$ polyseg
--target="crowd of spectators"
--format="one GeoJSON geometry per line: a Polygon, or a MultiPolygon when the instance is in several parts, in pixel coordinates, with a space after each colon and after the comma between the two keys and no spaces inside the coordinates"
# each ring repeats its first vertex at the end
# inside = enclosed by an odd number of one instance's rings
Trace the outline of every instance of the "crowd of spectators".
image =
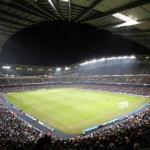
{"type": "Polygon", "coordinates": [[[142,74],[136,75],[83,75],[72,74],[68,75],[64,75],[48,76],[39,76],[21,77],[0,77],[0,85],[1,87],[5,86],[20,85],[32,84],[39,83],[43,83],[62,82],[66,82],[83,83],[87,82],[92,83],[116,83],[131,84],[129,85],[135,84],[139,84],[143,85],[146,84],[150,84],[150,75],[147,74],[143,75],[142,74]]]}
{"type": "Polygon", "coordinates": [[[149,95],[150,93],[150,75],[103,75],[87,76],[69,75],[63,76],[51,76],[41,77],[37,76],[31,77],[26,77],[4,78],[0,78],[0,92],[3,93],[11,92],[16,91],[28,90],[44,88],[63,87],[65,86],[70,87],[86,88],[100,90],[115,92],[119,92],[126,93],[142,95],[149,95]]]}
{"type": "Polygon", "coordinates": [[[72,150],[87,150],[85,149],[94,150],[140,150],[144,148],[150,147],[150,109],[148,109],[136,116],[133,116],[129,118],[125,121],[120,123],[114,124],[107,127],[100,131],[98,131],[90,135],[84,137],[80,137],[72,139],[62,140],[64,139],[51,139],[47,137],[45,137],[37,141],[36,146],[36,147],[40,147],[42,149],[58,149],[63,150],[67,149],[72,150]]]}
{"type": "MultiPolygon", "coordinates": [[[[4,150],[18,149],[22,149],[58,150],[82,150],[87,149],[94,150],[98,149],[103,150],[139,150],[145,148],[150,147],[150,109],[145,110],[140,114],[136,116],[129,117],[126,121],[115,124],[112,124],[99,131],[97,131],[87,136],[80,137],[69,139],[62,139],[51,137],[47,135],[43,137],[40,136],[40,132],[28,125],[23,121],[17,117],[14,113],[11,112],[1,104],[0,107],[0,149],[4,150]]],[[[133,86],[121,85],[111,85],[83,84],[73,84],[75,85],[70,84],[70,87],[85,88],[99,90],[118,92],[123,92],[135,94],[150,95],[150,88],[148,87],[133,86]]],[[[60,87],[60,83],[55,85],[38,85],[20,86],[4,87],[2,92],[18,91],[29,90],[40,88],[49,88],[60,87]]],[[[61,86],[66,87],[66,84],[61,84],[61,86]]]]}
{"type": "Polygon", "coordinates": [[[1,87],[6,86],[17,85],[30,84],[39,83],[48,82],[48,78],[43,77],[45,76],[40,77],[42,76],[28,76],[30,77],[27,76],[25,77],[0,77],[0,86],[3,86],[1,87]]]}
{"type": "Polygon", "coordinates": [[[133,94],[138,95],[149,96],[150,94],[150,86],[134,86],[136,85],[131,86],[127,85],[107,84],[77,84],[72,87],[74,87],[86,89],[98,90],[105,91],[121,93],[133,94]]]}
{"type": "Polygon", "coordinates": [[[75,81],[82,82],[93,82],[108,83],[119,83],[134,84],[150,84],[150,75],[97,75],[93,76],[78,76],[75,81]]]}
{"type": "Polygon", "coordinates": [[[6,149],[10,150],[16,148],[18,148],[20,146],[19,143],[24,144],[29,143],[33,141],[35,142],[40,137],[41,133],[41,132],[37,130],[16,116],[16,114],[10,111],[5,107],[3,105],[1,101],[3,100],[1,98],[0,103],[0,149],[6,149]]]}
{"type": "Polygon", "coordinates": [[[128,119],[121,122],[114,123],[105,127],[98,131],[96,131],[89,135],[76,137],[77,138],[63,139],[52,137],[49,135],[41,135],[41,133],[32,127],[27,124],[16,116],[6,108],[0,105],[0,149],[3,150],[18,150],[16,149],[23,150],[87,150],[85,149],[92,150],[139,150],[150,147],[150,109],[148,108],[144,110],[135,116],[128,116],[128,119]]]}
{"type": "Polygon", "coordinates": [[[130,86],[128,85],[112,84],[106,83],[108,84],[103,83],[97,84],[85,83],[87,84],[75,83],[58,83],[52,84],[54,83],[48,84],[44,84],[44,83],[42,84],[26,85],[18,86],[14,86],[0,87],[0,91],[1,93],[5,93],[19,91],[24,91],[40,89],[45,88],[43,89],[49,88],[47,89],[54,88],[66,87],[75,88],[85,89],[98,90],[105,91],[116,92],[123,93],[134,94],[138,95],[149,96],[150,94],[150,86],[142,86],[134,85],[130,86]]]}
{"type": "MultiPolygon", "coordinates": [[[[77,138],[63,139],[53,137],[46,135],[41,137],[41,132],[30,126],[18,117],[7,108],[0,102],[0,149],[5,150],[17,149],[24,150],[60,150],[97,150],[139,150],[150,147],[150,108],[145,109],[144,111],[139,114],[135,116],[129,116],[128,119],[122,122],[112,124],[105,127],[98,131],[96,131],[89,135],[76,137],[77,138]]],[[[0,93],[4,93],[16,91],[21,91],[39,89],[43,88],[66,87],[73,87],[107,91],[134,94],[149,96],[150,94],[150,86],[144,84],[150,84],[150,76],[146,75],[142,76],[134,75],[128,75],[124,76],[120,75],[119,76],[95,75],[90,75],[86,76],[82,75],[77,75],[73,74],[75,75],[57,76],[26,78],[0,78],[0,93]],[[142,85],[134,85],[138,83],[142,85]]]]}

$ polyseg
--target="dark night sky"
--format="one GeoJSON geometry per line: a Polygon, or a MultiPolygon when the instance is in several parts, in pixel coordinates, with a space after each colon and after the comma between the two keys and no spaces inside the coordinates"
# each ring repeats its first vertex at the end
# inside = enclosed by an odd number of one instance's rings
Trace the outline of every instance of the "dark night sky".
{"type": "Polygon", "coordinates": [[[95,28],[90,26],[77,24],[67,23],[55,22],[51,23],[45,22],[38,25],[33,26],[18,32],[8,40],[8,42],[4,46],[1,52],[0,57],[1,62],[10,63],[24,64],[37,65],[67,65],[71,64],[88,59],[94,58],[98,58],[104,56],[117,55],[121,55],[140,54],[147,53],[145,48],[134,43],[119,36],[114,35],[107,31],[102,30],[98,30],[95,28]]]}

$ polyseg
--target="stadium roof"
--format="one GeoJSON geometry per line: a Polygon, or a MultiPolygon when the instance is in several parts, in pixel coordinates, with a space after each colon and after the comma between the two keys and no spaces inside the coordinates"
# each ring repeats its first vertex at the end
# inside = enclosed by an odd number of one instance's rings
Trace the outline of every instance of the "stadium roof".
{"type": "Polygon", "coordinates": [[[18,31],[38,23],[45,21],[50,21],[50,22],[58,20],[78,22],[80,23],[87,24],[97,27],[99,29],[105,29],[111,31],[112,33],[121,35],[126,38],[134,41],[149,49],[150,49],[150,0],[0,0],[0,50],[3,45],[12,35],[18,31]],[[120,18],[114,15],[122,15],[138,22],[132,25],[133,26],[129,26],[115,27],[126,22],[120,18]]]}

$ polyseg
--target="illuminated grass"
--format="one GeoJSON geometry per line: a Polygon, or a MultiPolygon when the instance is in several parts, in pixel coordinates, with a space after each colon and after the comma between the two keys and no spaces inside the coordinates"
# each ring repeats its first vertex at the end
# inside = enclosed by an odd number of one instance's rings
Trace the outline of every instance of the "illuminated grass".
{"type": "Polygon", "coordinates": [[[77,134],[81,133],[84,129],[103,123],[125,114],[130,112],[149,102],[150,98],[147,98],[138,96],[134,96],[122,94],[112,93],[108,92],[84,90],[67,88],[60,88],[58,89],[51,89],[47,90],[45,89],[33,91],[25,92],[18,92],[7,94],[8,100],[19,108],[20,108],[27,113],[45,123],[66,133],[73,134],[77,134]]]}

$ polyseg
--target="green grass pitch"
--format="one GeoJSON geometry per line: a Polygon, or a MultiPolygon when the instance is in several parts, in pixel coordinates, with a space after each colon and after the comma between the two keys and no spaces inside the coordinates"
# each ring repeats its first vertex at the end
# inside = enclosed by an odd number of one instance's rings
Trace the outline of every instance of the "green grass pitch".
{"type": "Polygon", "coordinates": [[[121,116],[130,112],[149,102],[150,98],[148,98],[137,96],[107,92],[89,90],[85,90],[69,88],[60,88],[56,89],[44,89],[32,91],[11,93],[7,94],[7,99],[28,114],[47,124],[64,132],[70,134],[80,134],[83,130],[93,126],[98,125],[111,120],[117,117],[121,116]]]}

